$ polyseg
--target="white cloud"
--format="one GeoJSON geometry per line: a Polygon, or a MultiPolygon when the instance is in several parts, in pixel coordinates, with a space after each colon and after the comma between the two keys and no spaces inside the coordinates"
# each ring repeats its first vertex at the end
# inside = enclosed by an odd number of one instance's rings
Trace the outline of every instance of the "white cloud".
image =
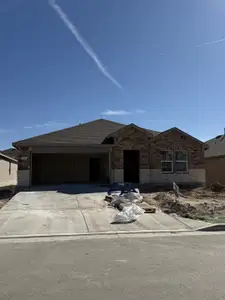
{"type": "Polygon", "coordinates": [[[145,110],[141,109],[136,109],[135,112],[139,114],[142,114],[146,112],[145,110]]]}
{"type": "Polygon", "coordinates": [[[114,115],[128,115],[132,113],[130,111],[120,110],[106,110],[106,111],[101,114],[104,115],[109,116],[114,115]]]}
{"type": "Polygon", "coordinates": [[[109,109],[101,113],[101,115],[110,116],[114,116],[112,115],[119,116],[125,115],[138,114],[142,114],[146,112],[145,110],[141,109],[135,109],[131,111],[123,110],[109,110],[109,109]]]}
{"type": "Polygon", "coordinates": [[[75,37],[76,39],[80,44],[86,52],[92,59],[95,63],[100,71],[105,76],[119,88],[121,89],[122,87],[118,81],[109,73],[97,55],[91,47],[87,42],[82,36],[74,24],[70,21],[68,17],[62,9],[56,2],[55,0],[49,0],[49,4],[56,12],[64,23],[65,25],[71,32],[75,37]]]}
{"type": "Polygon", "coordinates": [[[225,38],[221,38],[221,39],[211,41],[205,42],[196,46],[196,48],[207,45],[214,44],[218,43],[225,42],[225,38]]]}
{"type": "Polygon", "coordinates": [[[59,127],[63,127],[68,126],[68,123],[63,122],[47,121],[49,122],[37,124],[25,126],[22,128],[27,129],[39,128],[50,127],[55,127],[55,128],[59,127]]]}

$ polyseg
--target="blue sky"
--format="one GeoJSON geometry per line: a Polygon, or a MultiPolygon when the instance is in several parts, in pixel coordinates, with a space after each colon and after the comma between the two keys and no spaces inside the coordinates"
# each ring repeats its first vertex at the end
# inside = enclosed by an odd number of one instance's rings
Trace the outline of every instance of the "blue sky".
{"type": "Polygon", "coordinates": [[[225,6],[224,0],[113,0],[57,0],[55,4],[46,0],[0,0],[0,36],[1,40],[0,57],[0,97],[1,101],[0,134],[0,149],[8,148],[14,141],[55,130],[102,117],[124,123],[134,122],[140,126],[156,130],[164,130],[176,126],[202,140],[206,140],[222,132],[224,127],[225,93],[225,6]]]}

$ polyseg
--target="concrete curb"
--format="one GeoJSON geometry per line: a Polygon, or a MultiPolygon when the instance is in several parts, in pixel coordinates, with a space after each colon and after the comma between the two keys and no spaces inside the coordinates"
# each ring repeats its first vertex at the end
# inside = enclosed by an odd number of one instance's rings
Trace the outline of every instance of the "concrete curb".
{"type": "Polygon", "coordinates": [[[185,227],[189,230],[193,230],[193,228],[188,224],[179,218],[179,217],[172,214],[169,214],[169,216],[170,216],[185,226],[187,226],[185,227]]]}
{"type": "Polygon", "coordinates": [[[73,233],[45,234],[41,234],[21,235],[2,235],[0,236],[0,240],[7,239],[20,239],[43,238],[72,237],[81,237],[98,236],[119,235],[129,235],[133,234],[134,235],[143,234],[147,234],[151,233],[153,234],[168,233],[172,234],[189,232],[193,232],[196,230],[181,229],[177,229],[179,230],[149,230],[129,231],[118,231],[98,232],[78,233],[73,233]]]}
{"type": "Polygon", "coordinates": [[[212,232],[221,231],[225,231],[225,223],[218,223],[214,224],[201,227],[196,229],[196,231],[205,231],[212,232]]]}

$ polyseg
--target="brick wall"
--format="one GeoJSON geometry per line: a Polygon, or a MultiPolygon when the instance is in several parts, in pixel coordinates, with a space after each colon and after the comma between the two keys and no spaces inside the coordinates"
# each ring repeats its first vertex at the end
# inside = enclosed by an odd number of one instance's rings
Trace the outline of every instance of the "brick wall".
{"type": "Polygon", "coordinates": [[[149,159],[149,138],[151,138],[146,132],[134,127],[128,127],[120,131],[119,134],[115,139],[115,143],[116,145],[117,146],[113,147],[112,154],[112,168],[115,169],[123,169],[123,151],[126,150],[140,150],[140,168],[143,169],[148,169],[150,168],[149,159]]]}
{"type": "Polygon", "coordinates": [[[189,136],[183,134],[175,129],[159,135],[154,138],[146,132],[134,127],[129,127],[120,131],[118,135],[115,140],[115,146],[112,151],[112,169],[123,169],[123,150],[140,150],[140,169],[161,169],[161,151],[166,150],[186,150],[188,154],[188,165],[189,169],[204,169],[204,154],[203,145],[189,136]]]}
{"type": "Polygon", "coordinates": [[[159,135],[151,142],[150,147],[150,169],[161,169],[161,151],[166,150],[173,150],[171,151],[180,150],[186,150],[188,154],[188,169],[200,169],[204,168],[204,153],[203,144],[200,144],[199,142],[188,136],[183,134],[175,129],[168,132],[159,135]]]}

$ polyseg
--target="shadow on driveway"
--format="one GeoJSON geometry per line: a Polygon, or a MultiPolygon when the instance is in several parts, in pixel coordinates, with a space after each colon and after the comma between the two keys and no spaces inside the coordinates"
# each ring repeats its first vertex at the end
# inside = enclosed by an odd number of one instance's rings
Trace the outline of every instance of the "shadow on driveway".
{"type": "Polygon", "coordinates": [[[107,192],[109,187],[108,185],[88,184],[62,184],[60,185],[46,185],[34,186],[24,191],[32,192],[51,191],[55,191],[59,193],[67,194],[71,195],[76,194],[87,194],[92,193],[107,192]]]}

